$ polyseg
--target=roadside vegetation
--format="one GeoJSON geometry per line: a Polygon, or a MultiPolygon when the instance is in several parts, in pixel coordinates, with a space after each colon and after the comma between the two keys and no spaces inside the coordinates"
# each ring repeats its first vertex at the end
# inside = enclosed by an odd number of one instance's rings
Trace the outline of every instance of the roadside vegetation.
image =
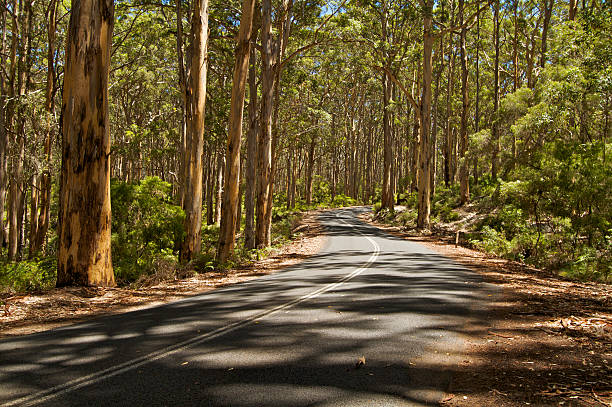
{"type": "MultiPolygon", "coordinates": [[[[178,255],[183,234],[184,211],[173,201],[171,184],[156,177],[147,177],[137,183],[129,183],[115,179],[111,180],[111,197],[113,218],[112,239],[112,255],[114,272],[119,286],[136,288],[216,270],[221,271],[239,267],[264,258],[283,245],[300,236],[299,226],[305,212],[312,210],[355,205],[356,200],[343,195],[336,195],[332,201],[327,183],[317,182],[314,187],[313,201],[308,205],[301,199],[292,208],[287,208],[286,196],[279,194],[276,198],[272,219],[272,245],[262,249],[244,249],[244,236],[239,231],[237,241],[239,247],[227,262],[219,264],[216,258],[219,224],[202,225],[202,250],[190,263],[183,265],[179,264],[178,255]]],[[[55,287],[57,275],[57,259],[53,250],[44,255],[16,262],[3,261],[0,265],[0,292],[7,293],[39,292],[55,287]]]]}

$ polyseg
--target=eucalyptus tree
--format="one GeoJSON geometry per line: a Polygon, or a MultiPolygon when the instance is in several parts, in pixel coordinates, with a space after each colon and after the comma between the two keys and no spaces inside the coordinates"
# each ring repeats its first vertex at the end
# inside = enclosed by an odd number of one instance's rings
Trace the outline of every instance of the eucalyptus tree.
{"type": "Polygon", "coordinates": [[[224,262],[233,251],[235,241],[236,225],[238,212],[240,175],[240,151],[242,136],[244,102],[249,64],[252,31],[255,0],[244,0],[242,7],[242,13],[237,41],[239,42],[236,49],[231,100],[231,108],[229,120],[229,130],[227,148],[227,161],[223,204],[222,209],[219,242],[217,257],[220,262],[224,262]]]}
{"type": "Polygon", "coordinates": [[[208,0],[193,0],[191,27],[190,64],[185,93],[186,119],[186,137],[184,161],[183,206],[185,213],[185,235],[180,254],[180,258],[183,263],[190,260],[201,251],[202,197],[202,160],[204,149],[204,126],[208,60],[208,0]]]}
{"type": "Polygon", "coordinates": [[[71,13],[66,53],[66,60],[62,106],[62,163],[60,193],[58,268],[57,285],[96,285],[111,286],[115,284],[111,256],[110,158],[110,129],[108,117],[108,84],[113,26],[114,5],[112,0],[74,0],[71,13]]]}

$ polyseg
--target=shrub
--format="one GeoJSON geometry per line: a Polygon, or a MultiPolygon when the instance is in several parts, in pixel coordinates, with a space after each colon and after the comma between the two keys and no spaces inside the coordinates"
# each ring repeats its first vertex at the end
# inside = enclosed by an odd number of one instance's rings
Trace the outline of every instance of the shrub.
{"type": "Polygon", "coordinates": [[[331,204],[332,207],[343,207],[352,206],[356,205],[356,200],[351,197],[341,194],[335,196],[334,199],[331,204]]]}
{"type": "Polygon", "coordinates": [[[12,292],[23,292],[38,291],[51,288],[55,285],[57,274],[57,259],[53,257],[45,257],[40,259],[26,260],[14,263],[5,263],[0,265],[0,289],[12,292]]]}
{"type": "Polygon", "coordinates": [[[162,260],[176,263],[176,254],[183,237],[183,227],[184,213],[181,208],[171,202],[171,185],[156,177],[148,177],[136,184],[132,184],[111,180],[111,199],[113,215],[112,238],[113,264],[118,282],[122,284],[134,282],[143,274],[153,274],[156,263],[162,260]]]}
{"type": "Polygon", "coordinates": [[[400,224],[405,227],[416,227],[417,213],[415,210],[410,209],[403,212],[398,215],[397,219],[400,224]]]}

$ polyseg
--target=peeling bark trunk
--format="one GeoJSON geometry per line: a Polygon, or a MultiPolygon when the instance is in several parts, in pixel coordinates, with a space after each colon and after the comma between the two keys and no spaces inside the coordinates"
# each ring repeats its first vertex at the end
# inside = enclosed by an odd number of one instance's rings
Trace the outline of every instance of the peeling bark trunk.
{"type": "Polygon", "coordinates": [[[271,0],[262,0],[262,96],[260,112],[260,123],[257,153],[258,162],[257,185],[256,222],[256,248],[266,247],[270,244],[267,234],[266,222],[270,187],[272,144],[272,114],[274,91],[274,76],[275,44],[272,37],[272,9],[271,0]]]}
{"type": "Polygon", "coordinates": [[[444,54],[444,43],[443,38],[440,38],[440,47],[439,52],[440,68],[436,78],[435,92],[433,106],[432,141],[432,168],[430,185],[431,183],[431,195],[434,196],[436,190],[438,155],[437,151],[438,147],[438,136],[439,104],[440,80],[443,72],[444,54]]]}
{"type": "Polygon", "coordinates": [[[226,160],[224,154],[220,151],[217,157],[216,183],[215,197],[214,218],[214,223],[218,225],[220,224],[221,214],[221,207],[223,192],[224,169],[226,160]]]}
{"type": "Polygon", "coordinates": [[[434,38],[432,31],[433,9],[433,0],[426,0],[426,6],[424,12],[423,47],[423,84],[421,104],[421,133],[420,148],[419,167],[420,171],[418,179],[418,205],[417,228],[428,228],[430,223],[431,202],[430,199],[430,143],[431,113],[431,93],[432,71],[432,51],[434,38]]]}
{"type": "MultiPolygon", "coordinates": [[[[18,22],[18,13],[13,13],[11,17],[12,29],[13,33],[10,50],[10,68],[8,77],[7,96],[5,99],[5,116],[3,121],[5,134],[2,141],[4,153],[3,161],[0,163],[2,167],[3,182],[0,186],[0,210],[0,229],[3,247],[8,246],[8,240],[7,225],[4,220],[5,207],[6,205],[7,220],[8,222],[10,207],[10,196],[8,195],[9,183],[8,168],[10,152],[9,151],[9,134],[14,133],[14,117],[17,104],[16,99],[15,83],[17,68],[17,58],[18,36],[19,27],[18,22]]],[[[17,10],[17,0],[13,0],[12,5],[12,10],[17,10]]],[[[6,35],[5,31],[2,36],[6,35]]]]}
{"type": "Polygon", "coordinates": [[[110,140],[108,114],[108,82],[113,23],[114,5],[112,0],[73,0],[68,35],[62,106],[62,162],[60,196],[58,272],[57,285],[115,286],[115,282],[111,259],[110,153],[110,140]]]}
{"type": "Polygon", "coordinates": [[[238,199],[240,180],[240,153],[245,92],[250,57],[251,37],[255,0],[244,0],[242,8],[242,14],[236,51],[231,98],[226,170],[225,184],[221,217],[219,243],[217,258],[221,263],[225,262],[234,249],[238,206],[238,199]]]}
{"type": "Polygon", "coordinates": [[[494,91],[493,100],[494,104],[493,115],[492,133],[493,145],[493,150],[491,160],[491,175],[494,182],[497,178],[499,162],[498,164],[498,156],[501,149],[498,125],[497,114],[499,107],[499,26],[499,9],[500,7],[499,0],[496,0],[494,7],[494,43],[495,51],[494,74],[494,91]]]}
{"type": "Polygon", "coordinates": [[[470,201],[469,180],[469,169],[467,156],[468,144],[468,131],[467,127],[468,123],[469,96],[468,91],[468,78],[467,55],[466,42],[467,28],[463,25],[464,21],[464,0],[459,0],[459,23],[463,26],[460,33],[460,48],[461,72],[462,110],[460,124],[460,151],[459,153],[461,161],[460,166],[460,203],[464,204],[470,201]]]}
{"type": "Polygon", "coordinates": [[[8,215],[9,226],[8,247],[8,259],[12,261],[17,259],[21,252],[23,231],[23,207],[25,203],[25,188],[24,171],[25,153],[26,119],[27,115],[25,98],[27,91],[31,61],[32,2],[28,0],[19,2],[18,18],[20,30],[17,48],[18,57],[17,70],[17,82],[18,98],[16,138],[17,152],[13,153],[12,168],[12,178],[9,189],[10,209],[8,215]]]}
{"type": "MultiPolygon", "coordinates": [[[[451,126],[452,122],[452,105],[451,101],[454,88],[454,68],[455,56],[453,48],[453,37],[451,33],[449,36],[449,63],[447,75],[446,115],[446,118],[444,152],[444,180],[447,189],[454,180],[452,159],[452,130],[451,126]]],[[[453,18],[452,14],[454,10],[451,7],[451,26],[453,23],[453,18]]]]}
{"type": "MultiPolygon", "coordinates": [[[[5,237],[4,216],[6,199],[8,159],[8,133],[7,131],[9,123],[7,119],[7,110],[8,102],[5,75],[0,75],[0,247],[4,246],[6,238],[5,237]]],[[[7,39],[7,16],[6,9],[2,8],[0,11],[1,32],[2,34],[0,46],[0,63],[3,67],[7,67],[7,39]]],[[[11,65],[15,62],[12,59],[11,65]]],[[[9,72],[13,70],[9,68],[9,72]]]]}
{"type": "MultiPolygon", "coordinates": [[[[387,74],[382,73],[383,105],[383,171],[381,199],[381,209],[385,208],[392,209],[394,202],[391,187],[392,141],[391,139],[390,116],[391,84],[387,74]]],[[[387,25],[387,12],[386,8],[387,2],[384,0],[382,15],[382,40],[388,42],[387,25]]]]}
{"type": "MultiPolygon", "coordinates": [[[[477,17],[477,22],[476,55],[476,72],[475,77],[476,87],[475,110],[475,119],[474,128],[476,133],[480,132],[479,131],[480,119],[480,70],[479,66],[480,52],[480,16],[478,13],[477,17]]],[[[474,184],[478,185],[478,164],[479,158],[477,154],[475,154],[473,164],[474,184]]]]}
{"type": "Polygon", "coordinates": [[[181,118],[179,131],[180,137],[179,153],[180,157],[179,164],[179,174],[178,179],[179,189],[178,193],[180,206],[184,208],[185,189],[183,184],[185,180],[186,135],[186,108],[187,104],[186,97],[186,78],[185,63],[183,49],[184,45],[183,38],[183,27],[182,4],[182,0],[176,0],[176,19],[177,23],[176,46],[177,58],[178,80],[179,89],[181,96],[180,100],[181,118]]]}
{"type": "Polygon", "coordinates": [[[251,66],[249,70],[249,103],[248,107],[249,125],[249,130],[247,136],[247,148],[246,171],[245,202],[245,226],[244,230],[245,240],[244,244],[247,249],[255,249],[255,232],[254,228],[255,222],[254,216],[255,208],[255,190],[256,174],[257,152],[257,136],[258,132],[257,109],[257,98],[256,65],[256,55],[254,46],[251,50],[251,66]]]}
{"type": "Polygon", "coordinates": [[[381,208],[393,209],[393,197],[391,189],[391,175],[392,153],[392,146],[390,120],[389,107],[390,109],[391,84],[386,74],[383,73],[382,79],[383,93],[383,134],[384,138],[383,151],[383,169],[382,192],[382,197],[381,208]]]}
{"type": "Polygon", "coordinates": [[[313,173],[315,157],[315,150],[317,138],[316,134],[313,134],[311,140],[309,147],[307,167],[306,178],[306,195],[305,193],[306,200],[306,204],[310,205],[312,201],[313,177],[313,173]]]}
{"type": "Polygon", "coordinates": [[[50,217],[51,187],[51,173],[50,169],[52,154],[53,124],[55,84],[55,68],[54,63],[57,3],[56,0],[51,0],[48,11],[47,22],[48,20],[48,29],[47,78],[45,100],[45,107],[47,114],[47,124],[46,135],[43,146],[45,159],[45,167],[40,178],[40,192],[39,203],[40,211],[38,215],[37,226],[37,230],[34,238],[31,242],[30,253],[33,254],[43,249],[48,229],[50,217]]]}
{"type": "Polygon", "coordinates": [[[202,194],[202,160],[204,144],[204,127],[207,73],[208,23],[208,0],[193,0],[192,26],[190,52],[191,62],[186,92],[187,109],[186,120],[186,141],[184,182],[183,183],[184,191],[183,208],[185,212],[185,235],[179,256],[181,263],[186,263],[201,251],[202,194]]]}

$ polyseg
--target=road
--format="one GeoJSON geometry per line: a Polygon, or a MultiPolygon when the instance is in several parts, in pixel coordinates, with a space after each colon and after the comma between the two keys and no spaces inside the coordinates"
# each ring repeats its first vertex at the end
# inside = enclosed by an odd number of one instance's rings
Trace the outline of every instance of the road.
{"type": "Polygon", "coordinates": [[[18,406],[143,406],[417,406],[434,404],[444,396],[465,346],[464,336],[483,316],[491,289],[482,283],[476,274],[418,244],[392,236],[360,221],[356,216],[366,208],[351,208],[325,212],[320,219],[327,229],[329,237],[323,251],[302,263],[278,273],[161,306],[96,319],[89,322],[22,337],[0,341],[0,405],[18,406]],[[358,360],[363,357],[366,363],[357,368],[358,360]]]}

